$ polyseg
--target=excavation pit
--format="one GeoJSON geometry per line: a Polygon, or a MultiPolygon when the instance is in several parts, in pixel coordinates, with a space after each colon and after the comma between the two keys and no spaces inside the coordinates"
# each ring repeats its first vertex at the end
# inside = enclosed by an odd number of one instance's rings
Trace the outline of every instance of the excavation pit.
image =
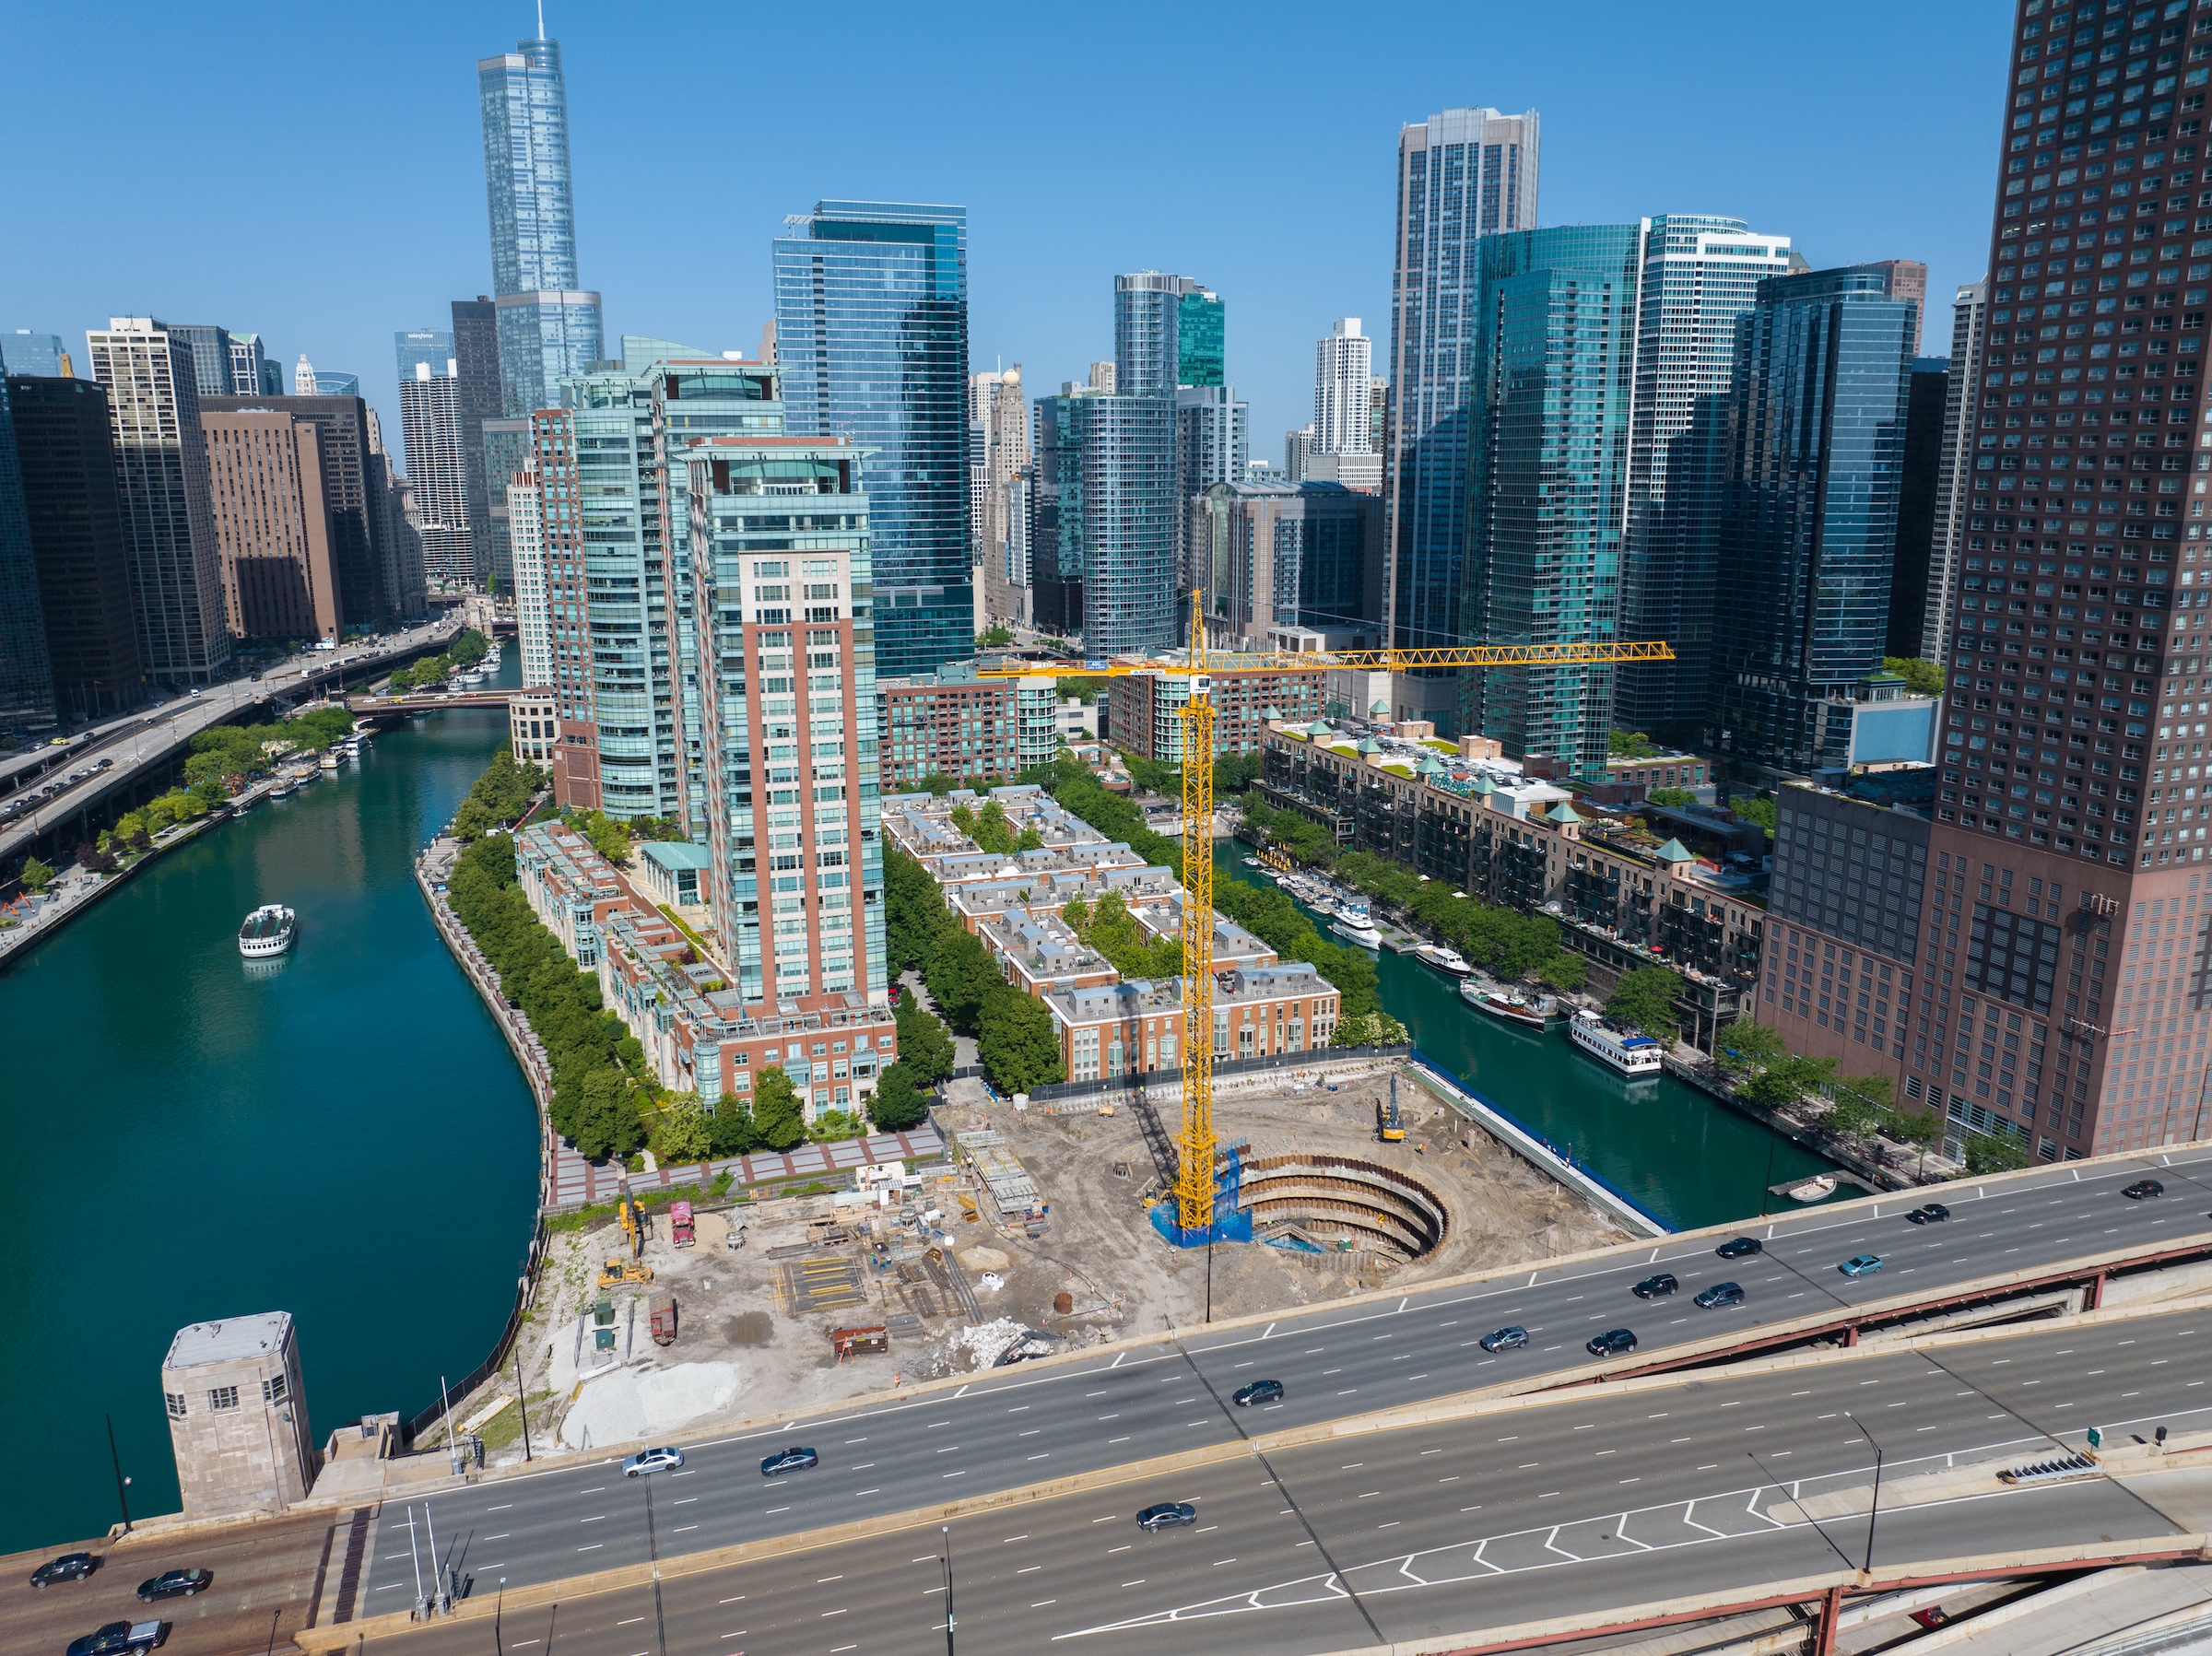
{"type": "Polygon", "coordinates": [[[1371,1159],[1300,1145],[1261,1145],[1250,1147],[1242,1154],[1236,1204],[1251,1214],[1253,1241],[1298,1254],[1366,1256],[1394,1265],[1409,1264],[1429,1255],[1444,1243],[1450,1228],[1449,1205],[1432,1188],[1406,1171],[1371,1159]]]}

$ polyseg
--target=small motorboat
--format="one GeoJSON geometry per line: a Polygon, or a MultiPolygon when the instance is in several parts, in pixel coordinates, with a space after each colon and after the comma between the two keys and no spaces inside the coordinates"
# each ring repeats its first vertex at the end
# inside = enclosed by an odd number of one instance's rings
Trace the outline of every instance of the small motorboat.
{"type": "Polygon", "coordinates": [[[1538,1030],[1547,1028],[1555,1009],[1555,1003],[1548,997],[1540,996],[1532,1000],[1520,990],[1488,990],[1470,980],[1461,981],[1459,992],[1463,1000],[1478,1010],[1502,1021],[1538,1030]]]}
{"type": "Polygon", "coordinates": [[[1414,956],[1427,964],[1450,975],[1464,978],[1472,971],[1471,964],[1454,950],[1437,944],[1421,944],[1411,951],[1414,956]]]}
{"type": "Polygon", "coordinates": [[[1788,1188],[1785,1193],[1793,1200],[1807,1204],[1820,1201],[1832,1194],[1838,1183],[1834,1177],[1826,1174],[1818,1176],[1788,1188]]]}

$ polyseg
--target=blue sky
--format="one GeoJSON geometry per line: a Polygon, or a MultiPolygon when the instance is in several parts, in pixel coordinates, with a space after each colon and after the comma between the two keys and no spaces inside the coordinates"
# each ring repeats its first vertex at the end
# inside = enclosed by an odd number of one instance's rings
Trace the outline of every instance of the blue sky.
{"type": "MultiPolygon", "coordinates": [[[[1387,335],[1395,135],[1400,124],[1459,104],[1542,114],[1542,222],[1609,222],[1668,210],[1735,214],[1768,234],[1789,234],[1818,265],[1909,256],[1931,265],[1927,351],[1945,350],[1953,288],[1983,271],[2011,12],[1996,0],[1823,7],[1739,5],[1256,5],[1204,8],[548,3],[568,68],[583,282],[603,291],[608,328],[751,352],[771,307],[768,245],[783,217],[826,197],[957,202],[969,206],[972,365],[1021,361],[1034,393],[1112,353],[1111,276],[1147,265],[1197,276],[1227,300],[1230,375],[1252,404],[1254,456],[1279,455],[1281,432],[1310,418],[1313,341],[1346,313],[1387,335]]],[[[283,359],[357,371],[397,433],[392,332],[446,321],[446,301],[489,288],[474,62],[535,30],[529,4],[195,4],[14,6],[5,29],[8,95],[0,104],[0,327],[58,332],[76,346],[111,314],[144,313],[258,331],[283,359]]]]}

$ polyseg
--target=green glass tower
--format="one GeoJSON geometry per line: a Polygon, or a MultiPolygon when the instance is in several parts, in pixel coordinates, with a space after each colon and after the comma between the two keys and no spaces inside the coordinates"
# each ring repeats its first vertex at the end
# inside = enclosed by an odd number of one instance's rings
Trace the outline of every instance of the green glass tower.
{"type": "Polygon", "coordinates": [[[1177,303],[1178,363],[1175,382],[1178,386],[1219,387],[1225,385],[1225,316],[1223,301],[1213,292],[1202,288],[1181,294],[1177,303]]]}

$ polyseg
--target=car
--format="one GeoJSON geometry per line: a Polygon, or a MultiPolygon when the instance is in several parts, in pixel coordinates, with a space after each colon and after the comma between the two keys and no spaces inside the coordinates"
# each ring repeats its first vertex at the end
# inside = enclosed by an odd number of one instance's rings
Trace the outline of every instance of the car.
{"type": "Polygon", "coordinates": [[[170,1569],[140,1584],[136,1592],[141,1601],[150,1603],[169,1598],[194,1596],[206,1589],[212,1582],[211,1571],[199,1568],[170,1569]]]}
{"type": "Polygon", "coordinates": [[[1864,1254],[1854,1256],[1841,1263],[1838,1268],[1841,1274],[1853,1278],[1879,1272],[1885,1263],[1881,1256],[1864,1254]]]}
{"type": "Polygon", "coordinates": [[[1284,1398],[1285,1390],[1281,1382],[1270,1379],[1252,1382],[1232,1393],[1232,1402],[1238,1406],[1251,1406],[1278,1403],[1284,1398]]]}
{"type": "Polygon", "coordinates": [[[1586,1350],[1593,1356],[1608,1356],[1632,1352],[1637,1349],[1637,1338],[1632,1331],[1624,1328],[1612,1330],[1594,1337],[1586,1343],[1586,1350]]]}
{"type": "Polygon", "coordinates": [[[685,1458],[681,1450],[672,1447],[650,1447],[629,1457],[621,1463],[625,1477],[638,1477],[664,1468],[683,1466],[685,1458]]]}
{"type": "Polygon", "coordinates": [[[2135,1182],[2123,1190],[2122,1194],[2128,1199],[2136,1200],[2159,1197],[2163,1195],[2163,1184],[2157,1180],[2146,1179],[2135,1182]]]}
{"type": "Polygon", "coordinates": [[[1699,1308],[1711,1309],[1738,1306],[1746,1302],[1746,1295],[1741,1286],[1732,1282],[1724,1282],[1712,1286],[1695,1296],[1694,1302],[1699,1308]]]}
{"type": "Polygon", "coordinates": [[[100,1559],[89,1552],[79,1551],[59,1556],[38,1568],[29,1578],[30,1585],[40,1588],[63,1582],[86,1580],[98,1569],[100,1559]]]}
{"type": "Polygon", "coordinates": [[[1905,1216],[1908,1221],[1915,1225],[1924,1225],[1947,1221],[1950,1216],[1950,1212],[1947,1205],[1939,1203],[1930,1203],[1911,1211],[1905,1216]]]}
{"type": "Polygon", "coordinates": [[[1679,1287],[1678,1280],[1671,1274],[1659,1272],[1633,1285],[1631,1291],[1638,1298],[1646,1299],[1673,1295],[1679,1287]]]}
{"type": "Polygon", "coordinates": [[[788,1472],[812,1469],[818,1465],[819,1456],[814,1449],[803,1447],[792,1447],[764,1458],[760,1464],[761,1474],[766,1477],[774,1477],[788,1472]]]}
{"type": "Polygon", "coordinates": [[[153,1649],[165,1641],[171,1626],[166,1622],[149,1621],[135,1623],[115,1621],[104,1625],[91,1633],[74,1640],[67,1646],[66,1656],[123,1656],[153,1649]]]}
{"type": "Polygon", "coordinates": [[[1510,1325],[1497,1329],[1477,1342],[1485,1351],[1493,1353],[1524,1347],[1528,1344],[1529,1336],[1525,1329],[1517,1325],[1510,1325]]]}
{"type": "Polygon", "coordinates": [[[1759,1254],[1763,1251],[1763,1243],[1757,1239],[1740,1236],[1722,1244],[1715,1251],[1717,1257],[1731,1260],[1759,1254]]]}
{"type": "Polygon", "coordinates": [[[1198,1517],[1194,1505],[1182,1502],[1170,1502],[1153,1505],[1143,1509],[1136,1515],[1135,1521],[1139,1527],[1148,1532],[1194,1524],[1198,1517]]]}

